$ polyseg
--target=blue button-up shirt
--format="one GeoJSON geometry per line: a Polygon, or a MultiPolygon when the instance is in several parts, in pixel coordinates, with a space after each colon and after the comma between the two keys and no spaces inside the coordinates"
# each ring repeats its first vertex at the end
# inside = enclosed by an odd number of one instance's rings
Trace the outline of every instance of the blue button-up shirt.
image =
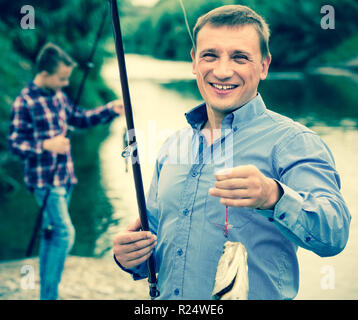
{"type": "MultiPolygon", "coordinates": [[[[185,115],[191,127],[181,130],[168,139],[159,152],[151,185],[147,197],[147,205],[150,228],[157,236],[157,246],[154,252],[158,277],[159,299],[211,299],[217,265],[226,241],[239,241],[246,247],[249,279],[249,299],[291,299],[296,296],[299,284],[299,270],[296,252],[299,245],[322,256],[332,256],[343,250],[347,241],[350,221],[350,214],[340,193],[340,182],[331,152],[318,135],[304,126],[266,108],[261,96],[257,95],[253,100],[225,117],[222,122],[221,137],[208,147],[201,130],[207,120],[206,107],[203,103],[185,115]],[[228,216],[230,227],[228,238],[224,237],[225,209],[218,197],[209,196],[208,191],[215,183],[215,172],[220,169],[250,164],[256,166],[262,173],[278,182],[284,193],[273,210],[229,207],[228,216]]],[[[135,280],[146,277],[145,263],[130,270],[135,280]]]]}

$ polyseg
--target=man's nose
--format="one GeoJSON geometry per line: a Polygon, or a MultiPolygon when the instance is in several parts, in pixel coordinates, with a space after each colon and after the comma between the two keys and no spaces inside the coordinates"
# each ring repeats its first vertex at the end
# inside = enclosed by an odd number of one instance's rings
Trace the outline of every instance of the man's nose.
{"type": "Polygon", "coordinates": [[[213,73],[216,78],[220,80],[225,80],[232,77],[234,73],[234,72],[231,66],[230,62],[225,59],[222,59],[218,60],[216,65],[214,68],[213,73]]]}

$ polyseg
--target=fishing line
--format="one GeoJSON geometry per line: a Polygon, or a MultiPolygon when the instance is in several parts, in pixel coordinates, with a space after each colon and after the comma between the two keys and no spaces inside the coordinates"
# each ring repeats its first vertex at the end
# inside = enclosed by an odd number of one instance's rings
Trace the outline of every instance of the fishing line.
{"type": "Polygon", "coordinates": [[[188,32],[193,44],[193,46],[195,46],[192,34],[191,33],[191,32],[188,21],[186,11],[184,4],[182,0],[178,0],[182,10],[184,17],[185,22],[187,29],[188,32]]]}
{"type": "MultiPolygon", "coordinates": [[[[196,46],[193,35],[190,29],[188,21],[187,16],[186,10],[184,5],[183,0],[178,0],[180,4],[183,14],[186,27],[188,33],[192,43],[194,53],[194,57],[196,55],[197,51],[196,46]]],[[[226,205],[225,221],[224,228],[221,227],[221,226],[214,222],[211,222],[220,228],[224,230],[224,233],[225,237],[228,237],[228,230],[232,227],[229,223],[228,220],[228,206],[226,205]]],[[[208,109],[211,115],[214,120],[214,124],[216,127],[216,119],[215,114],[211,105],[209,104],[208,99],[204,99],[208,107],[207,110],[208,112],[208,109]]],[[[200,68],[197,68],[197,70],[201,79],[202,83],[204,83],[204,78],[202,73],[201,72],[200,68]]],[[[208,120],[209,127],[210,125],[209,129],[211,129],[211,135],[215,136],[214,135],[214,130],[218,130],[217,129],[212,127],[208,120]]],[[[202,88],[207,98],[208,96],[207,91],[204,84],[203,84],[202,88]]],[[[196,61],[196,64],[198,64],[198,61],[196,61]]]]}
{"type": "Polygon", "coordinates": [[[185,22],[187,30],[189,34],[193,47],[193,48],[196,53],[196,48],[192,33],[191,32],[188,21],[185,6],[184,8],[184,4],[182,0],[179,0],[179,2],[181,6],[185,22]]]}
{"type": "MultiPolygon", "coordinates": [[[[184,5],[183,0],[178,0],[180,4],[183,14],[185,23],[187,30],[188,33],[192,43],[194,54],[195,56],[197,51],[196,49],[196,46],[193,35],[190,29],[189,23],[188,22],[186,10],[184,5]]],[[[206,104],[210,107],[208,108],[214,120],[214,123],[216,123],[216,119],[215,114],[212,109],[212,107],[206,100],[206,104]]],[[[198,67],[198,70],[197,70],[202,81],[204,82],[204,79],[203,74],[202,74],[200,69],[198,67]]],[[[206,96],[208,96],[205,86],[203,86],[203,90],[204,90],[206,96]]],[[[213,130],[214,130],[214,128],[210,128],[213,130]]],[[[198,63],[198,61],[195,62],[198,63]]]]}
{"type": "Polygon", "coordinates": [[[226,211],[225,222],[224,226],[222,226],[213,221],[211,222],[215,225],[224,231],[224,235],[227,239],[228,237],[229,228],[230,230],[232,227],[233,226],[229,224],[228,219],[228,207],[226,204],[226,211]]]}

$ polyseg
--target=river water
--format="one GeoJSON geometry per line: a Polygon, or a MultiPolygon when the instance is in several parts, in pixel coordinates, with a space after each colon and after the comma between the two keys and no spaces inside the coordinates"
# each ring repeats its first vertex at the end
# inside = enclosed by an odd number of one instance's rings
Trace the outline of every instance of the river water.
{"type": "MultiPolygon", "coordinates": [[[[349,241],[344,251],[335,257],[322,258],[304,249],[299,249],[298,253],[300,266],[300,289],[296,299],[358,299],[358,274],[354,271],[358,266],[358,200],[356,188],[358,177],[357,167],[358,161],[358,134],[357,125],[358,113],[356,109],[358,82],[353,78],[336,71],[336,75],[306,75],[299,72],[293,73],[271,73],[270,77],[260,85],[260,92],[269,108],[291,117],[317,131],[331,149],[335,157],[337,169],[341,176],[342,192],[352,215],[352,220],[349,241]]],[[[201,102],[191,70],[191,64],[183,62],[160,61],[152,58],[134,55],[127,55],[126,60],[136,128],[145,191],[149,185],[157,151],[161,144],[170,133],[187,125],[183,114],[201,102]]],[[[117,148],[122,141],[124,126],[124,119],[119,119],[111,125],[111,132],[107,140],[103,143],[100,151],[103,185],[114,208],[114,215],[119,224],[110,226],[104,238],[113,235],[137,216],[136,202],[132,174],[130,169],[126,172],[124,160],[120,160],[121,148],[117,148]]],[[[121,93],[116,62],[103,69],[103,75],[116,92],[121,93]]]]}

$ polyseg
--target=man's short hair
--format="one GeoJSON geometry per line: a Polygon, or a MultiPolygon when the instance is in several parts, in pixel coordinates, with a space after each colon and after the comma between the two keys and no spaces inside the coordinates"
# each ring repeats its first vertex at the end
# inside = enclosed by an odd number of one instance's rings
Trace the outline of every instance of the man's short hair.
{"type": "Polygon", "coordinates": [[[64,63],[66,66],[70,66],[74,67],[78,64],[62,49],[58,46],[52,43],[46,43],[41,49],[36,59],[36,73],[40,73],[42,71],[46,71],[50,74],[55,73],[60,62],[64,63]]]}
{"type": "Polygon", "coordinates": [[[195,45],[194,49],[195,51],[197,36],[199,32],[206,24],[210,24],[217,27],[224,26],[234,27],[248,25],[253,25],[257,31],[259,36],[260,42],[260,48],[262,57],[265,58],[270,56],[269,47],[269,41],[270,31],[268,26],[264,19],[254,11],[248,7],[241,5],[225,5],[212,10],[198,18],[193,30],[193,36],[195,45]]]}

